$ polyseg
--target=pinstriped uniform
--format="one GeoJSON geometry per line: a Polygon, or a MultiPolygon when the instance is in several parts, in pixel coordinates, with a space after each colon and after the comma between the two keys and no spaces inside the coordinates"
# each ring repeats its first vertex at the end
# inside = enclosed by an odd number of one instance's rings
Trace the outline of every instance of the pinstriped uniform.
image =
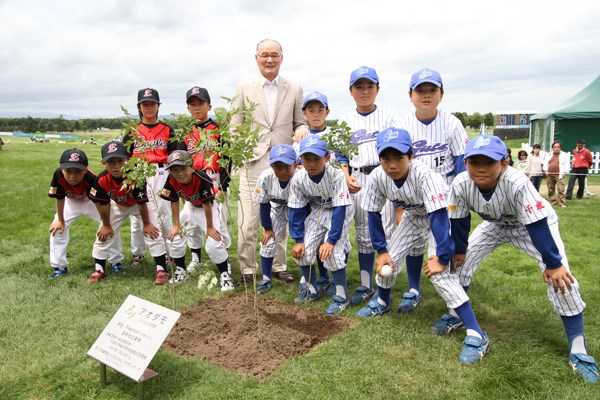
{"type": "Polygon", "coordinates": [[[305,169],[297,171],[291,179],[288,206],[292,208],[302,208],[310,203],[311,210],[305,221],[305,234],[304,238],[305,250],[305,257],[296,260],[300,266],[312,265],[315,261],[319,247],[327,239],[327,235],[332,228],[331,224],[333,207],[346,206],[345,215],[341,236],[335,245],[332,256],[324,262],[325,268],[332,272],[346,268],[346,255],[350,250],[349,231],[354,215],[354,206],[350,197],[344,174],[340,169],[334,168],[329,165],[325,165],[324,175],[319,183],[313,183],[305,169]]]}
{"type": "MultiPolygon", "coordinates": [[[[390,277],[383,278],[377,275],[376,279],[377,285],[383,288],[392,288],[403,265],[402,261],[411,249],[418,248],[423,250],[431,230],[428,214],[447,207],[446,196],[447,189],[444,179],[419,160],[412,160],[407,178],[402,187],[398,188],[390,177],[386,174],[381,166],[375,169],[369,176],[371,190],[364,199],[363,207],[368,211],[381,211],[387,199],[392,201],[395,206],[402,207],[405,211],[399,224],[393,233],[388,243],[388,252],[394,263],[394,271],[390,277]]],[[[468,301],[468,297],[461,286],[457,275],[450,273],[449,267],[446,271],[432,276],[431,280],[441,297],[449,304],[458,304],[454,308],[468,301]]]]}
{"type": "MultiPolygon", "coordinates": [[[[353,175],[362,189],[356,193],[351,195],[355,206],[355,223],[358,252],[368,254],[374,251],[371,242],[368,227],[368,213],[362,206],[363,198],[369,190],[368,185],[368,174],[359,171],[358,168],[373,167],[380,164],[376,145],[378,133],[389,127],[396,127],[400,124],[397,117],[390,109],[378,106],[373,112],[365,117],[354,110],[341,118],[340,122],[345,121],[352,131],[351,143],[358,145],[358,154],[348,161],[353,175]]],[[[392,205],[389,201],[385,206],[382,214],[384,227],[387,238],[392,233],[395,223],[395,214],[392,205]]]]}
{"type": "Polygon", "coordinates": [[[274,258],[277,254],[277,245],[288,224],[288,219],[289,209],[287,205],[289,194],[289,181],[286,187],[282,188],[272,168],[269,168],[262,172],[258,178],[256,187],[252,195],[255,202],[260,203],[271,203],[271,209],[270,214],[275,240],[270,240],[266,245],[260,244],[260,256],[268,258],[274,258]]]}
{"type": "MultiPolygon", "coordinates": [[[[489,201],[485,200],[477,187],[466,172],[459,174],[453,183],[449,200],[449,214],[451,218],[463,218],[473,211],[480,215],[484,221],[470,235],[465,261],[462,267],[457,270],[463,286],[469,285],[472,277],[482,260],[501,244],[507,243],[522,250],[536,260],[541,271],[546,270],[541,255],[534,246],[529,234],[524,226],[546,218],[553,238],[561,256],[563,266],[569,271],[568,262],[558,226],[558,218],[551,206],[537,191],[528,178],[521,172],[509,167],[501,175],[494,193],[489,201]]],[[[572,316],[581,313],[586,306],[580,296],[578,283],[575,279],[572,291],[568,291],[555,293],[552,286],[548,286],[547,293],[555,311],[562,316],[572,316]]]]}

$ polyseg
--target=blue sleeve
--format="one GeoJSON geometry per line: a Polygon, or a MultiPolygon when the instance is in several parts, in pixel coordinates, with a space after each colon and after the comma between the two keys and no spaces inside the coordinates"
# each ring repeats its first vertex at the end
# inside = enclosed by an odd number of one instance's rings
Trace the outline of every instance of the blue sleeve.
{"type": "Polygon", "coordinates": [[[335,156],[337,161],[341,164],[349,165],[349,157],[339,152],[335,152],[335,156]]]}
{"type": "Polygon", "coordinates": [[[341,237],[345,216],[346,206],[336,206],[338,207],[333,207],[332,212],[331,228],[329,232],[328,237],[326,241],[334,246],[341,237]]]}
{"type": "Polygon", "coordinates": [[[457,156],[453,156],[454,162],[454,176],[456,176],[460,173],[466,170],[466,166],[464,164],[464,155],[461,155],[457,156]]]}
{"type": "Polygon", "coordinates": [[[260,218],[261,224],[265,230],[269,231],[273,229],[272,225],[272,221],[270,215],[271,210],[271,206],[270,202],[266,202],[268,203],[260,203],[260,218]]]}
{"type": "Polygon", "coordinates": [[[369,231],[374,249],[379,253],[387,253],[387,243],[383,226],[381,214],[380,212],[375,212],[369,211],[368,216],[368,221],[369,231]]]}
{"type": "Polygon", "coordinates": [[[290,236],[298,243],[303,243],[304,239],[304,223],[306,218],[308,214],[308,209],[305,207],[301,208],[289,208],[289,224],[290,236]]]}
{"type": "Polygon", "coordinates": [[[554,269],[562,266],[562,258],[550,231],[546,218],[524,226],[530,235],[530,236],[534,246],[540,253],[544,263],[548,269],[554,269]]]}
{"type": "Polygon", "coordinates": [[[448,266],[455,253],[455,248],[454,243],[450,235],[450,222],[448,218],[447,208],[442,208],[428,214],[430,224],[436,243],[436,254],[438,257],[440,264],[448,266]]]}
{"type": "Polygon", "coordinates": [[[468,245],[468,238],[470,230],[471,218],[470,214],[464,218],[456,219],[450,219],[451,227],[451,236],[453,240],[455,247],[455,254],[466,254],[467,249],[468,245]]]}

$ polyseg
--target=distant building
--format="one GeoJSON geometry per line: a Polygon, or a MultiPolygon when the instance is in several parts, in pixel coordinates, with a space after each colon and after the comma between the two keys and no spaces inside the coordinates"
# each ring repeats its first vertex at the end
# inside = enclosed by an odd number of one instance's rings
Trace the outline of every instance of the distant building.
{"type": "Polygon", "coordinates": [[[530,117],[538,112],[535,111],[523,111],[519,112],[498,112],[494,114],[495,123],[494,132],[493,130],[494,135],[500,137],[504,140],[508,139],[527,138],[529,134],[530,124],[530,117]]]}

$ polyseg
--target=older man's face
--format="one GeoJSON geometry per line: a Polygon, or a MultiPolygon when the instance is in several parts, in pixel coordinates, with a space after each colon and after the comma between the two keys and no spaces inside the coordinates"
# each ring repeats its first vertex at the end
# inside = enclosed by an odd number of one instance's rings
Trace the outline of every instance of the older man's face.
{"type": "Polygon", "coordinates": [[[280,48],[277,43],[270,41],[266,41],[259,46],[257,53],[255,56],[258,67],[262,76],[271,81],[279,74],[279,70],[282,62],[283,56],[280,48]]]}

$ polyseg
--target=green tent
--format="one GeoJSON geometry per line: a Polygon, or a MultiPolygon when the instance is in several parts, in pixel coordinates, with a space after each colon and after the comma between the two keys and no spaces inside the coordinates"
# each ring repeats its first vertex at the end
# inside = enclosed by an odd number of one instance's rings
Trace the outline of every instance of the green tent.
{"type": "Polygon", "coordinates": [[[600,75],[595,80],[582,90],[559,106],[553,112],[536,114],[530,117],[531,127],[529,138],[529,145],[539,143],[543,151],[549,151],[551,147],[551,142],[560,141],[565,152],[574,149],[577,139],[586,139],[586,147],[593,152],[600,152],[600,75]]]}

